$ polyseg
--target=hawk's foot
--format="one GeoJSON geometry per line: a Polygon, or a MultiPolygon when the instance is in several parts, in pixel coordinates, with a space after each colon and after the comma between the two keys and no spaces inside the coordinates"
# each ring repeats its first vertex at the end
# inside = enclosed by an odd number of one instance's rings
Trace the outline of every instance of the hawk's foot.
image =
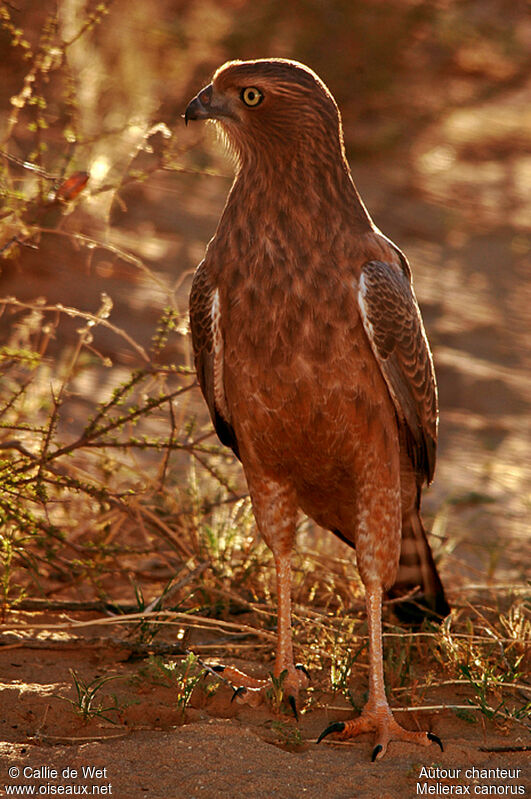
{"type": "Polygon", "coordinates": [[[252,677],[233,666],[218,665],[211,667],[213,671],[221,675],[223,680],[228,682],[234,690],[232,701],[248,704],[252,707],[257,707],[265,701],[269,701],[275,710],[279,711],[283,700],[287,701],[296,719],[299,719],[297,710],[299,691],[307,687],[309,680],[308,670],[302,664],[297,664],[290,669],[287,668],[281,671],[279,675],[271,674],[269,679],[260,679],[252,677]]]}
{"type": "Polygon", "coordinates": [[[322,732],[317,741],[319,743],[324,737],[336,732],[340,740],[345,740],[369,732],[375,733],[372,761],[379,760],[385,755],[388,744],[391,740],[404,741],[419,745],[426,746],[435,741],[443,751],[442,741],[432,732],[415,732],[404,729],[396,722],[390,709],[385,705],[381,705],[375,708],[366,706],[357,719],[344,722],[336,722],[330,725],[322,732]]]}

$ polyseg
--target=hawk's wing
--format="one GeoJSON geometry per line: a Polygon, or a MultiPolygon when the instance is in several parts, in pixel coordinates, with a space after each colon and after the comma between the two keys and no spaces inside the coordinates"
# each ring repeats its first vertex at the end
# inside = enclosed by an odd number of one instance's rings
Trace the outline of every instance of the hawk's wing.
{"type": "Polygon", "coordinates": [[[218,436],[222,443],[232,448],[237,457],[240,457],[235,432],[230,422],[230,415],[228,410],[223,382],[223,339],[222,335],[218,291],[212,286],[203,260],[195,271],[190,294],[190,321],[195,363],[198,380],[218,436]]]}
{"type": "Polygon", "coordinates": [[[436,381],[430,349],[425,333],[420,312],[409,278],[401,269],[380,261],[375,260],[364,264],[361,274],[358,297],[364,327],[375,356],[386,382],[400,421],[405,427],[408,450],[416,470],[430,482],[434,474],[436,451],[438,410],[436,381]]]}

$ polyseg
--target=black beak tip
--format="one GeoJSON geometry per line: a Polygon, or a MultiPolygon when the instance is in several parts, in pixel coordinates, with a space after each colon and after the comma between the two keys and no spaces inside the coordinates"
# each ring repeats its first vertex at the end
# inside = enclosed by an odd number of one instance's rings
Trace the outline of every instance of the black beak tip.
{"type": "Polygon", "coordinates": [[[187,106],[185,110],[184,114],[181,115],[184,120],[185,124],[188,125],[189,121],[197,119],[196,109],[197,107],[197,98],[194,98],[187,106]]]}
{"type": "Polygon", "coordinates": [[[209,84],[196,95],[187,105],[185,112],[182,116],[186,125],[191,120],[202,120],[211,118],[212,114],[211,106],[213,90],[212,84],[209,84]]]}

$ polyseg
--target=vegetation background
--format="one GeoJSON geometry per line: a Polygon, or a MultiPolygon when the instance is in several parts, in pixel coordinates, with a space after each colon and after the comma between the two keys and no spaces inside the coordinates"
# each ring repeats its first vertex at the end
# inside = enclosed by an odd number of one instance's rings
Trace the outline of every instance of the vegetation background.
{"type": "MultiPolygon", "coordinates": [[[[305,61],[326,81],[342,109],[347,152],[357,184],[377,224],[407,252],[435,358],[442,407],[436,484],[426,493],[425,512],[454,612],[445,626],[412,633],[398,627],[390,608],[386,628],[387,676],[393,703],[424,723],[422,714],[474,764],[490,752],[529,746],[529,613],[524,586],[529,575],[531,216],[531,16],[525,0],[359,0],[229,1],[17,0],[0,3],[0,503],[2,705],[0,762],[40,762],[42,743],[67,764],[88,755],[112,766],[114,782],[128,796],[252,795],[292,796],[294,787],[346,797],[356,768],[364,769],[367,745],[363,741],[344,747],[309,744],[330,714],[343,717],[362,704],[366,673],[362,593],[352,557],[334,538],[301,519],[295,596],[298,657],[312,670],[312,685],[300,729],[287,716],[231,705],[229,688],[204,677],[204,664],[222,658],[267,675],[275,638],[270,555],[255,535],[240,469],[213,436],[191,367],[186,304],[192,273],[218,220],[234,171],[208,125],[184,125],[180,117],[188,101],[226,59],[283,56],[305,61]],[[197,761],[177,756],[175,747],[188,741],[197,761]],[[133,750],[144,754],[132,771],[123,765],[133,750]],[[235,772],[234,750],[250,765],[235,772]],[[182,760],[178,789],[172,762],[182,760]],[[270,742],[291,750],[272,756],[270,742]],[[228,751],[225,761],[216,746],[222,737],[228,751]],[[230,724],[212,718],[236,716],[230,724]],[[216,765],[205,771],[204,756],[216,765]]],[[[397,745],[397,760],[364,770],[367,797],[412,788],[419,754],[397,745]]]]}

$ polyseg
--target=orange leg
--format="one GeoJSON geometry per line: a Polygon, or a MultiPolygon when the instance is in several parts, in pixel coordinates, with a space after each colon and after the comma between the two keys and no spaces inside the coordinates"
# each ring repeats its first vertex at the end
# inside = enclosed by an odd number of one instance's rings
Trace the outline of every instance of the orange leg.
{"type": "MultiPolygon", "coordinates": [[[[299,690],[308,685],[308,673],[302,665],[294,664],[291,627],[291,554],[295,530],[296,506],[291,489],[268,481],[264,481],[250,489],[256,521],[260,531],[274,555],[276,573],[278,634],[275,664],[273,674],[277,680],[284,674],[281,686],[282,695],[287,699],[296,718],[299,690]]],[[[214,667],[236,687],[234,697],[253,706],[260,704],[272,687],[271,681],[255,679],[232,667],[214,667]]]]}
{"type": "Polygon", "coordinates": [[[404,729],[395,721],[387,700],[384,682],[381,616],[382,592],[381,587],[366,587],[366,598],[369,638],[369,698],[359,717],[355,720],[344,722],[335,722],[325,729],[318,738],[318,742],[331,733],[338,733],[341,739],[348,739],[367,732],[375,732],[372,762],[383,757],[391,740],[399,740],[426,746],[434,741],[443,749],[442,743],[436,735],[430,732],[414,732],[404,729]]]}

